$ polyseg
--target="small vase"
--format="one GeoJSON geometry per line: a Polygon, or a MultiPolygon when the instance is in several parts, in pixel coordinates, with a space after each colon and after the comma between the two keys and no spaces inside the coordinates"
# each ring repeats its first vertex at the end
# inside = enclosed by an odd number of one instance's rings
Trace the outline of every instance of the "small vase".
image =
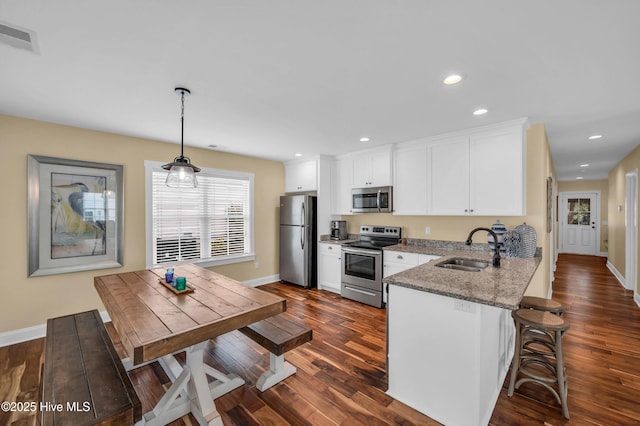
{"type": "Polygon", "coordinates": [[[518,257],[520,247],[521,239],[520,235],[517,231],[513,230],[509,230],[504,233],[503,238],[503,243],[505,250],[505,257],[518,257]]]}
{"type": "MultiPolygon", "coordinates": [[[[502,254],[504,253],[503,236],[507,230],[504,224],[503,225],[498,218],[495,223],[489,228],[494,231],[496,235],[498,240],[497,242],[500,253],[502,254]]],[[[489,245],[492,251],[495,250],[495,243],[492,236],[489,232],[487,235],[489,245]]]]}

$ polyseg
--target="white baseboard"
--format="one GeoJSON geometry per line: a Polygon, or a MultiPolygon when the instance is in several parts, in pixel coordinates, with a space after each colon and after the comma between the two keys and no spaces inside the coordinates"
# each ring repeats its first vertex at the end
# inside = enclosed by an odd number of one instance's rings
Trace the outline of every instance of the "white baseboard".
{"type": "MultiPolygon", "coordinates": [[[[46,335],[46,323],[30,327],[0,333],[0,347],[2,347],[27,341],[47,336],[46,335]]],[[[255,279],[244,281],[244,284],[253,287],[274,282],[279,281],[279,275],[272,275],[255,279]]],[[[110,317],[106,311],[101,311],[100,313],[104,322],[110,322],[110,317]]]]}
{"type": "Polygon", "coordinates": [[[607,261],[606,265],[607,267],[613,274],[622,286],[622,287],[626,289],[625,280],[623,276],[614,266],[610,261],[607,261]]]}
{"type": "MultiPolygon", "coordinates": [[[[0,333],[0,347],[7,346],[35,339],[46,337],[46,323],[30,327],[10,331],[2,333],[0,333]]],[[[110,322],[110,317],[106,311],[101,311],[100,314],[103,322],[110,322]]]]}
{"type": "Polygon", "coordinates": [[[245,281],[242,282],[250,287],[254,287],[279,281],[280,281],[279,274],[275,274],[277,275],[273,275],[245,281]]]}
{"type": "Polygon", "coordinates": [[[636,292],[635,291],[634,298],[634,299],[638,307],[640,307],[640,293],[636,292]]]}

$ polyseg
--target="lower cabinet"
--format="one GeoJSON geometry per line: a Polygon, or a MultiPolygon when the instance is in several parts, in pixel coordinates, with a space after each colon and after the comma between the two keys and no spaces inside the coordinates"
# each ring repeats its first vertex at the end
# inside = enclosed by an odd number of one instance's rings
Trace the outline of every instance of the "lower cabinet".
{"type": "Polygon", "coordinates": [[[341,245],[321,242],[317,244],[319,245],[318,255],[318,288],[340,294],[341,290],[341,245]]]}
{"type": "MultiPolygon", "coordinates": [[[[440,256],[431,255],[407,252],[393,251],[383,251],[383,278],[407,270],[416,266],[421,265],[435,259],[439,258],[440,256]]],[[[387,291],[383,288],[383,299],[386,305],[387,299],[387,291]]]]}

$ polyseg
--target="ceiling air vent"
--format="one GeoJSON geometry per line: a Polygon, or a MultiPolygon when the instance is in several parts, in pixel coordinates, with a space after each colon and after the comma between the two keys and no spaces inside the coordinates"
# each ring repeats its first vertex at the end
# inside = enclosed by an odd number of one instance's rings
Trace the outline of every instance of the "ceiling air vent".
{"type": "Polygon", "coordinates": [[[36,47],[36,36],[35,32],[27,29],[17,27],[17,26],[0,21],[0,42],[21,49],[33,52],[37,52],[36,47]]]}

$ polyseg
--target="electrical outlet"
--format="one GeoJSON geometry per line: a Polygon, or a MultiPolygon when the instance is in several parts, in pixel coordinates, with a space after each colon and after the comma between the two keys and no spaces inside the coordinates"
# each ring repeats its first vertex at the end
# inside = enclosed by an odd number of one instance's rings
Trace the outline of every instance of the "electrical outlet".
{"type": "Polygon", "coordinates": [[[428,226],[426,227],[425,228],[425,234],[427,235],[431,235],[431,228],[432,227],[428,226]]]}
{"type": "Polygon", "coordinates": [[[257,261],[255,261],[254,264],[255,269],[259,269],[260,267],[260,263],[257,261]]]}
{"type": "Polygon", "coordinates": [[[468,301],[464,300],[456,299],[454,301],[454,310],[457,310],[471,313],[475,313],[476,311],[476,304],[473,302],[468,301]]]}

